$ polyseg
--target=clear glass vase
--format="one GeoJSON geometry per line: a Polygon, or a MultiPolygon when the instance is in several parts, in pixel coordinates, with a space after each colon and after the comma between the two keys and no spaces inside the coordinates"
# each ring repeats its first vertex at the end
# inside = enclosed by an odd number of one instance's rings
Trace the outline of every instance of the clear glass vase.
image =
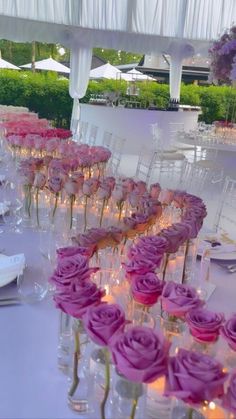
{"type": "Polygon", "coordinates": [[[78,413],[84,414],[90,412],[91,408],[89,401],[91,392],[90,390],[91,386],[91,377],[89,367],[89,340],[87,335],[84,330],[82,322],[78,319],[73,319],[72,329],[73,333],[73,343],[72,347],[70,373],[68,396],[68,404],[70,408],[78,413]]]}
{"type": "Polygon", "coordinates": [[[147,418],[146,405],[146,400],[147,388],[146,384],[134,382],[130,381],[113,369],[112,378],[112,384],[106,411],[106,418],[113,419],[113,418],[120,419],[142,419],[147,418]]]}
{"type": "Polygon", "coordinates": [[[61,311],[60,310],[59,317],[59,328],[58,349],[58,353],[57,357],[58,361],[58,367],[63,373],[67,374],[69,373],[70,363],[71,346],[72,334],[72,320],[71,316],[61,311]]]}

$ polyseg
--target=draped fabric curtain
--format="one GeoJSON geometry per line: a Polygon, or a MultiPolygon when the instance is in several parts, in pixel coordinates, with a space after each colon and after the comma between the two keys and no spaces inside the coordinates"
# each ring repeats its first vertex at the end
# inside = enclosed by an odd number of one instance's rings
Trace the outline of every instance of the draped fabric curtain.
{"type": "Polygon", "coordinates": [[[185,49],[189,45],[192,54],[198,52],[207,53],[211,41],[218,38],[222,32],[236,21],[236,0],[76,0],[0,0],[0,38],[21,42],[34,40],[38,41],[60,43],[72,49],[71,62],[70,93],[74,100],[72,119],[72,128],[76,129],[74,121],[78,121],[79,115],[79,100],[85,93],[88,81],[93,47],[111,48],[148,54],[155,53],[168,53],[171,49],[170,90],[171,98],[178,98],[180,86],[183,54],[181,48],[185,49]],[[173,40],[177,40],[179,45],[177,49],[172,48],[173,40]]]}
{"type": "Polygon", "coordinates": [[[74,137],[76,136],[79,128],[80,110],[79,99],[85,95],[87,88],[89,80],[89,75],[91,66],[92,54],[92,48],[85,48],[78,45],[74,45],[71,50],[70,66],[71,70],[70,75],[69,91],[70,95],[73,99],[73,107],[71,121],[71,127],[70,127],[74,137]]]}

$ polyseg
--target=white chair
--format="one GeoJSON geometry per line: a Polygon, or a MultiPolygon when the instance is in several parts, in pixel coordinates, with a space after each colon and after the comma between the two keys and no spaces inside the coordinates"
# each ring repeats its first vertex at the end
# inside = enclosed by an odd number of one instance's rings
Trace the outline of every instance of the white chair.
{"type": "Polygon", "coordinates": [[[79,142],[84,143],[86,143],[88,127],[88,122],[82,121],[80,122],[79,123],[79,134],[78,138],[79,142]]]}
{"type": "Polygon", "coordinates": [[[225,232],[235,239],[236,239],[236,179],[230,178],[232,177],[226,176],[225,180],[222,193],[219,202],[216,214],[214,225],[214,229],[217,231],[225,232]]]}
{"type": "Polygon", "coordinates": [[[93,146],[95,145],[98,131],[98,126],[94,125],[91,125],[88,137],[88,145],[93,146]]]}
{"type": "Polygon", "coordinates": [[[108,132],[109,131],[104,131],[103,135],[102,144],[105,148],[106,147],[110,150],[112,150],[113,143],[112,138],[112,133],[108,132]]]}
{"type": "Polygon", "coordinates": [[[205,165],[203,164],[204,160],[202,160],[199,165],[199,162],[187,162],[183,176],[183,187],[189,192],[203,196],[205,192],[209,193],[209,185],[219,184],[223,180],[224,176],[224,171],[222,167],[218,166],[213,162],[211,166],[207,160],[205,165]]]}
{"type": "Polygon", "coordinates": [[[112,139],[112,145],[111,149],[112,155],[109,162],[109,166],[112,173],[114,175],[118,174],[120,164],[123,151],[126,141],[126,139],[120,137],[115,135],[115,137],[113,134],[112,139]]]}
{"type": "Polygon", "coordinates": [[[140,153],[137,165],[135,177],[139,180],[145,181],[148,185],[149,184],[153,169],[155,163],[157,159],[157,152],[154,151],[145,147],[141,147],[140,153]]]}
{"type": "Polygon", "coordinates": [[[159,178],[165,172],[170,177],[175,180],[178,184],[182,182],[182,177],[185,167],[187,161],[183,153],[177,153],[176,150],[171,151],[171,148],[166,147],[164,139],[160,132],[156,124],[151,124],[151,131],[153,135],[154,139],[154,143],[156,155],[155,166],[159,171],[159,178]]]}

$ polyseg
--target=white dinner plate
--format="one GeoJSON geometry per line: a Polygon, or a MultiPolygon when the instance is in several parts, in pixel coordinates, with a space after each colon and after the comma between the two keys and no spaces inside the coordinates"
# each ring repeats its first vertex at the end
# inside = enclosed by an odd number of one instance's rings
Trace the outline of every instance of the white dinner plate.
{"type": "Polygon", "coordinates": [[[18,275],[22,274],[24,269],[25,263],[25,259],[23,254],[16,255],[12,256],[7,256],[0,254],[0,287],[6,286],[7,285],[14,281],[18,276],[18,275]],[[3,267],[5,266],[6,268],[3,267]]]}
{"type": "Polygon", "coordinates": [[[227,261],[236,260],[236,244],[232,243],[229,243],[231,244],[224,242],[222,239],[216,240],[223,244],[222,245],[222,249],[220,249],[221,246],[214,247],[210,247],[210,243],[209,243],[203,239],[200,243],[197,254],[200,256],[202,256],[203,251],[207,248],[208,243],[209,244],[210,258],[216,260],[225,260],[227,261]],[[227,247],[229,249],[226,251],[227,247]]]}

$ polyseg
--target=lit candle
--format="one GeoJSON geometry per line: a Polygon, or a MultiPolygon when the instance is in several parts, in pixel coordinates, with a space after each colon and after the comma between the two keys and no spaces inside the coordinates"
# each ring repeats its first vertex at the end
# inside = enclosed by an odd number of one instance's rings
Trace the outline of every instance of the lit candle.
{"type": "Polygon", "coordinates": [[[167,268],[167,272],[172,274],[173,273],[176,271],[176,259],[170,259],[168,262],[167,268]]]}

